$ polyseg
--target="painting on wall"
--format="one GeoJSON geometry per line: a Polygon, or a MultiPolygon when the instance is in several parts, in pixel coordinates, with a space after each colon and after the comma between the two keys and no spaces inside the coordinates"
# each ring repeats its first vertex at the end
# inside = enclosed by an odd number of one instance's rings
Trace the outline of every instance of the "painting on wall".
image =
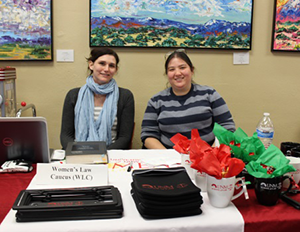
{"type": "Polygon", "coordinates": [[[272,51],[300,51],[300,0],[275,0],[274,7],[274,19],[273,23],[272,44],[272,51]]]}
{"type": "Polygon", "coordinates": [[[0,18],[0,61],[52,61],[53,59],[52,22],[52,0],[34,0],[30,1],[26,0],[1,0],[0,9],[1,9],[0,18]]]}
{"type": "Polygon", "coordinates": [[[228,49],[251,50],[252,25],[253,9],[254,0],[151,0],[90,0],[90,47],[108,46],[113,47],[176,47],[214,49],[228,49]]]}

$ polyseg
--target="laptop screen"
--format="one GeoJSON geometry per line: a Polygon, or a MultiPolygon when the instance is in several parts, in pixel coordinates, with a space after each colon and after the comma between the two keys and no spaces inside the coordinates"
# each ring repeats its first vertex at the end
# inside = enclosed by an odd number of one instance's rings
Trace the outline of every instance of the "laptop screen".
{"type": "Polygon", "coordinates": [[[50,161],[49,147],[48,136],[47,123],[45,118],[41,117],[22,117],[18,118],[12,117],[0,117],[0,165],[2,165],[5,161],[10,160],[22,159],[36,163],[49,163],[50,161]]]}

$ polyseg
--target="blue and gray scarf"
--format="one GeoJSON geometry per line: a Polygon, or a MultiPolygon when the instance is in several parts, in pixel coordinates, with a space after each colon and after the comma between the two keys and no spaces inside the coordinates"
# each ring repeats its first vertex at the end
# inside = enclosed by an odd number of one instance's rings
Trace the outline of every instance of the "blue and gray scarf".
{"type": "Polygon", "coordinates": [[[112,141],[111,135],[111,131],[117,112],[117,105],[119,97],[119,90],[116,82],[113,78],[109,83],[102,85],[95,83],[92,76],[89,76],[86,81],[86,84],[80,88],[75,109],[75,141],[105,141],[107,145],[110,145],[112,141]],[[106,96],[103,107],[97,120],[94,120],[94,93],[103,95],[107,95],[106,96]]]}

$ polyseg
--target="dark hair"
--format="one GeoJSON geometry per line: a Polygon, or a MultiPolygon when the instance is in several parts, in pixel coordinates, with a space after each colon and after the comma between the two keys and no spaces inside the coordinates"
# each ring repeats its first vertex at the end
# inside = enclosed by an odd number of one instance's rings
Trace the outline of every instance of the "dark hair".
{"type": "MultiPolygon", "coordinates": [[[[86,59],[88,60],[87,61],[95,62],[98,58],[104,55],[111,55],[115,57],[116,61],[116,65],[118,68],[119,58],[116,52],[113,50],[109,48],[105,47],[100,47],[102,48],[96,48],[92,49],[90,53],[90,57],[86,59]]],[[[92,75],[93,71],[91,70],[90,70],[92,75]]]]}
{"type": "Polygon", "coordinates": [[[178,51],[176,50],[170,54],[167,58],[165,62],[165,74],[167,74],[168,70],[168,66],[170,61],[174,58],[179,58],[185,61],[189,66],[192,72],[194,71],[194,67],[190,59],[187,54],[183,51],[178,51]]]}

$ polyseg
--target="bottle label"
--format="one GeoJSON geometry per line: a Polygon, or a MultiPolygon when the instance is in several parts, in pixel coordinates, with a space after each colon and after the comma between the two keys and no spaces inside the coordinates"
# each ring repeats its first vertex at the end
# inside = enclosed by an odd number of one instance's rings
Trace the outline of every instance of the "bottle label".
{"type": "Polygon", "coordinates": [[[268,138],[273,139],[274,135],[274,131],[269,132],[265,132],[258,129],[256,129],[257,135],[258,137],[263,138],[268,138]]]}

